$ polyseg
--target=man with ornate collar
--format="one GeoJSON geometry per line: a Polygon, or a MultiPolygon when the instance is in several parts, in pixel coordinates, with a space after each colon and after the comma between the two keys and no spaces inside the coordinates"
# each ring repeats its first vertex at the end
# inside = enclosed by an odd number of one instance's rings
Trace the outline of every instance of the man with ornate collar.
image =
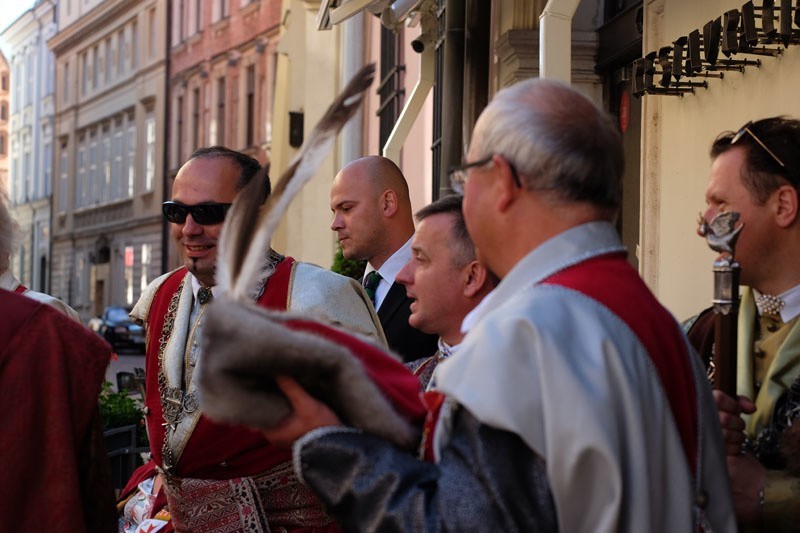
{"type": "Polygon", "coordinates": [[[451,195],[440,199],[419,210],[415,215],[418,226],[411,245],[412,258],[397,274],[396,281],[404,285],[408,296],[411,300],[409,323],[414,327],[426,333],[439,335],[438,351],[432,356],[405,364],[419,377],[424,389],[431,389],[435,386],[434,373],[437,366],[457,351],[464,336],[461,325],[466,315],[476,307],[497,283],[496,277],[477,261],[475,249],[467,231],[462,211],[462,196],[451,195]]]}
{"type": "MultiPolygon", "coordinates": [[[[783,117],[774,117],[747,123],[736,132],[723,132],[714,142],[711,149],[712,165],[706,193],[707,210],[702,217],[709,222],[720,212],[738,212],[743,226],[736,248],[735,258],[741,266],[742,294],[738,317],[737,384],[738,401],[719,391],[714,391],[727,444],[729,470],[736,514],[741,526],[766,531],[796,531],[800,517],[800,471],[788,471],[787,464],[800,462],[800,432],[787,439],[784,434],[797,420],[800,406],[800,247],[800,121],[783,117]]],[[[689,338],[708,361],[714,346],[713,313],[709,308],[690,323],[689,338]]]]}
{"type": "MultiPolygon", "coordinates": [[[[185,265],[151,282],[130,314],[146,325],[147,343],[145,412],[152,457],[150,462],[135,472],[123,493],[135,495],[126,503],[125,518],[130,528],[143,519],[158,516],[179,531],[211,531],[222,524],[243,531],[295,530],[312,531],[334,531],[339,528],[310,491],[295,480],[289,452],[270,446],[261,434],[246,428],[215,423],[203,415],[198,405],[195,371],[203,359],[198,342],[207,303],[214,297],[217,244],[225,215],[237,194],[262,168],[253,158],[220,146],[197,150],[180,169],[173,184],[172,199],[164,203],[163,214],[171,223],[171,233],[185,265]]],[[[271,250],[264,250],[265,274],[252,298],[261,306],[277,310],[289,310],[340,327],[386,345],[378,320],[359,283],[310,264],[296,261],[271,250]]]]}

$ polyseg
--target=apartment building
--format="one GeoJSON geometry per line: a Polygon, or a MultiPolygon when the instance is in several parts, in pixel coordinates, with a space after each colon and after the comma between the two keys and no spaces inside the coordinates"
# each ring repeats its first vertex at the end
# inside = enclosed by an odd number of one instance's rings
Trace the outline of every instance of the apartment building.
{"type": "Polygon", "coordinates": [[[58,91],[55,95],[55,132],[52,242],[52,284],[54,293],[64,298],[86,319],[100,314],[107,305],[131,306],[149,282],[161,273],[165,236],[161,207],[164,197],[166,53],[166,2],[158,0],[132,2],[124,0],[86,0],[82,1],[62,1],[58,6],[59,31],[47,42],[54,55],[58,91]]]}
{"type": "MultiPolygon", "coordinates": [[[[199,147],[221,145],[244,152],[264,163],[270,160],[272,107],[280,14],[280,2],[264,0],[174,0],[172,4],[170,60],[169,174],[172,178],[192,152],[199,147]]],[[[169,268],[177,265],[174,248],[170,246],[169,268]]]]}
{"type": "Polygon", "coordinates": [[[56,3],[38,2],[3,31],[2,36],[10,51],[9,63],[10,75],[6,77],[6,84],[11,83],[9,105],[0,104],[0,123],[4,114],[8,121],[7,145],[2,147],[8,154],[8,179],[10,211],[18,225],[17,244],[11,264],[11,270],[26,286],[37,291],[51,292],[49,273],[51,258],[50,238],[53,148],[54,94],[53,57],[45,42],[57,32],[56,3]]]}

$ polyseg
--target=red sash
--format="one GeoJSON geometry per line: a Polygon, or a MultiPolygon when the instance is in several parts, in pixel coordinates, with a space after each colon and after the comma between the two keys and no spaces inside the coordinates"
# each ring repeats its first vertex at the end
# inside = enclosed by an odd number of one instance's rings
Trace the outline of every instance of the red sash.
{"type": "MultiPolygon", "coordinates": [[[[624,254],[610,254],[587,260],[557,273],[544,280],[543,284],[557,285],[577,291],[602,304],[627,324],[645,348],[658,373],[675,421],[691,471],[695,471],[697,460],[697,433],[698,429],[696,392],[686,344],[674,319],[664,307],[660,305],[635,271],[626,261],[624,254]]],[[[428,410],[420,453],[427,460],[433,462],[432,437],[445,396],[437,391],[426,392],[424,398],[428,410]]]]}
{"type": "Polygon", "coordinates": [[[542,283],[562,286],[579,292],[603,305],[625,322],[645,348],[658,373],[675,421],[691,471],[695,472],[697,461],[697,440],[698,428],[696,391],[686,342],[675,319],[655,298],[636,272],[627,262],[623,253],[614,253],[593,258],[563,270],[546,279],[542,283]]]}
{"type": "MultiPolygon", "coordinates": [[[[236,477],[257,475],[282,462],[291,460],[291,451],[278,449],[270,446],[262,434],[242,426],[232,426],[218,423],[201,416],[175,469],[175,475],[205,479],[228,479],[236,477]]],[[[148,314],[146,366],[146,405],[150,411],[147,420],[153,462],[162,464],[161,444],[165,436],[158,384],[158,359],[159,343],[169,303],[187,272],[185,268],[180,268],[171,274],[156,292],[148,314]]],[[[294,258],[286,257],[276,268],[258,301],[258,305],[275,310],[287,310],[289,286],[294,258]]]]}
{"type": "Polygon", "coordinates": [[[16,288],[13,292],[21,295],[28,291],[28,288],[21,284],[16,287],[16,288]]]}

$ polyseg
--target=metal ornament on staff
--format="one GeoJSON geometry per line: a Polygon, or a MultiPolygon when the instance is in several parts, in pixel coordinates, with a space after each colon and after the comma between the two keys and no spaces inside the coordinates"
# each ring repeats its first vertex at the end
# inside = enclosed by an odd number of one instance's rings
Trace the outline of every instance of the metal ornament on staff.
{"type": "Polygon", "coordinates": [[[724,212],[717,215],[709,223],[700,215],[698,232],[706,238],[709,248],[722,254],[715,260],[713,267],[714,277],[714,293],[712,302],[715,315],[715,333],[712,366],[714,387],[735,398],[737,385],[736,371],[737,367],[737,323],[738,319],[740,266],[735,259],[735,245],[744,224],[737,225],[741,214],[734,212],[724,212]]]}

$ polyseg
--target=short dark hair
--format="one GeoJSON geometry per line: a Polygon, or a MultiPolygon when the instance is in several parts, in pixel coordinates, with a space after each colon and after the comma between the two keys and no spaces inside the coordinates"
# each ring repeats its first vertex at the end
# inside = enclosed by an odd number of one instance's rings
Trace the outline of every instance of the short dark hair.
{"type": "Polygon", "coordinates": [[[452,239],[450,245],[454,252],[455,267],[459,268],[476,259],[476,254],[474,245],[468,233],[462,211],[463,195],[452,194],[439,199],[424,207],[416,212],[415,217],[418,222],[423,220],[428,217],[439,214],[447,214],[453,216],[453,222],[451,232],[452,239]]]}
{"type": "Polygon", "coordinates": [[[744,132],[734,144],[730,143],[738,133],[730,131],[723,132],[715,139],[710,150],[710,156],[714,159],[737,146],[746,149],[746,165],[741,174],[743,184],[758,202],[763,204],[775,190],[787,182],[800,190],[800,121],[782,116],[758,120],[746,126],[751,133],[744,132]],[[753,137],[755,135],[769,150],[764,149],[753,137]],[[779,164],[769,151],[783,162],[785,166],[779,164]]]}
{"type": "MultiPolygon", "coordinates": [[[[241,171],[239,178],[236,185],[236,190],[241,190],[262,170],[266,171],[258,161],[254,158],[238,151],[233,150],[223,146],[216,145],[197,149],[190,155],[189,160],[200,158],[208,158],[206,159],[221,157],[227,158],[234,162],[240,167],[241,171]]],[[[271,182],[267,174],[265,181],[266,196],[269,196],[271,189],[271,182]]]]}

